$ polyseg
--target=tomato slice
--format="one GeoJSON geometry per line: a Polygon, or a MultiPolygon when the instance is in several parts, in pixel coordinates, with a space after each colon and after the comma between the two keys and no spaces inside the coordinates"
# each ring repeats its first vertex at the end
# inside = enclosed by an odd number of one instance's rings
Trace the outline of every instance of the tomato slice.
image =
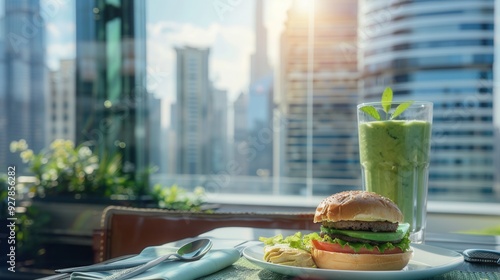
{"type": "Polygon", "coordinates": [[[375,246],[373,250],[366,249],[368,248],[363,247],[357,252],[354,251],[354,249],[348,246],[342,246],[341,244],[335,243],[323,242],[316,240],[312,240],[313,245],[316,249],[321,250],[342,253],[356,254],[390,254],[403,253],[403,252],[400,248],[396,247],[392,249],[387,249],[382,253],[381,253],[377,247],[376,248],[375,246]]]}

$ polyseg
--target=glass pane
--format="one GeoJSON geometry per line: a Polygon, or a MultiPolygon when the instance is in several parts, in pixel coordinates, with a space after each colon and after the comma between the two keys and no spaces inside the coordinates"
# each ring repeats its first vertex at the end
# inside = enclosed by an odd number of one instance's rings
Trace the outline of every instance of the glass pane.
{"type": "MultiPolygon", "coordinates": [[[[379,100],[383,87],[392,86],[396,99],[432,101],[435,105],[430,183],[430,199],[489,200],[498,192],[498,124],[494,123],[493,73],[494,47],[493,1],[462,1],[464,6],[450,6],[444,1],[389,1],[315,0],[253,1],[157,0],[27,1],[1,0],[0,5],[0,144],[7,148],[12,141],[24,139],[35,152],[47,148],[54,139],[68,139],[77,143],[92,142],[101,156],[117,154],[121,156],[124,170],[132,181],[140,180],[149,167],[157,166],[148,183],[177,184],[188,189],[203,186],[209,195],[244,194],[268,195],[323,196],[346,189],[361,188],[356,119],[356,103],[379,100]]],[[[10,164],[24,166],[19,154],[3,149],[0,153],[1,169],[10,164]]]]}

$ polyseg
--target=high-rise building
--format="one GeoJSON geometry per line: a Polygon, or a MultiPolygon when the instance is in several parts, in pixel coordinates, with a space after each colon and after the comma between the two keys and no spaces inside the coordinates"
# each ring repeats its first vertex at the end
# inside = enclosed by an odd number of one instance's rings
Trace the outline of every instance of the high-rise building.
{"type": "Polygon", "coordinates": [[[210,165],[211,173],[215,173],[226,169],[226,164],[228,161],[228,112],[227,90],[218,89],[213,86],[211,87],[212,103],[212,120],[211,139],[212,143],[211,154],[211,161],[210,165]]]}
{"type": "Polygon", "coordinates": [[[248,156],[246,152],[247,146],[246,142],[249,135],[247,118],[248,104],[248,99],[247,94],[241,92],[233,103],[233,144],[232,157],[238,164],[241,168],[241,174],[237,175],[247,175],[248,166],[248,162],[247,158],[248,156]]]}
{"type": "MultiPolygon", "coordinates": [[[[345,53],[345,45],[354,45],[357,40],[357,1],[346,0],[338,1],[317,0],[307,3],[296,1],[289,10],[281,39],[279,111],[285,116],[287,125],[282,129],[281,166],[277,168],[287,177],[302,178],[307,182],[307,194],[316,191],[331,193],[334,186],[343,185],[351,188],[359,187],[360,170],[358,157],[357,136],[356,104],[358,100],[358,81],[357,58],[345,53]]],[[[303,185],[300,189],[291,191],[304,191],[303,185]]]]}
{"type": "Polygon", "coordinates": [[[48,114],[47,143],[50,143],[57,139],[63,139],[75,141],[75,98],[75,64],[73,59],[60,60],[60,66],[58,70],[51,71],[50,76],[50,90],[49,105],[47,109],[48,114]]]}
{"type": "Polygon", "coordinates": [[[255,156],[248,161],[248,168],[244,171],[245,175],[266,177],[272,175],[273,157],[273,141],[272,122],[274,105],[273,82],[273,78],[272,71],[268,63],[267,50],[267,31],[263,23],[263,0],[257,0],[255,7],[255,52],[251,55],[250,84],[248,94],[247,124],[249,141],[256,138],[259,143],[255,147],[255,156]]]}
{"type": "Polygon", "coordinates": [[[162,99],[154,96],[151,94],[148,98],[148,112],[150,133],[149,140],[150,141],[149,146],[150,147],[149,152],[150,166],[155,166],[158,173],[163,173],[166,171],[166,167],[167,159],[166,152],[169,139],[165,139],[166,134],[162,126],[162,99]]]}
{"type": "MultiPolygon", "coordinates": [[[[500,194],[500,91],[500,63],[498,63],[498,57],[500,57],[500,48],[499,44],[496,44],[494,52],[494,56],[497,57],[497,63],[494,63],[494,69],[493,71],[494,75],[493,104],[493,121],[495,128],[495,151],[494,164],[496,169],[495,174],[495,184],[494,190],[498,197],[500,194]]],[[[497,12],[500,11],[500,0],[495,0],[494,8],[497,12]]],[[[500,28],[494,28],[494,38],[500,38],[500,28]]],[[[500,26],[500,16],[495,16],[494,22],[497,27],[500,26]]]]}
{"type": "Polygon", "coordinates": [[[90,0],[88,1],[75,1],[76,15],[76,134],[77,142],[92,141],[96,144],[99,152],[120,153],[123,157],[125,171],[132,175],[142,172],[149,165],[148,155],[149,133],[147,111],[147,101],[148,93],[146,87],[146,54],[145,1],[137,0],[90,0]]]}
{"type": "MultiPolygon", "coordinates": [[[[46,57],[45,27],[43,18],[40,12],[40,2],[36,0],[5,0],[4,16],[0,21],[0,134],[0,145],[7,148],[11,141],[25,139],[32,150],[38,152],[46,146],[46,125],[47,121],[46,108],[48,85],[48,70],[45,63],[46,57]]],[[[3,148],[0,152],[0,166],[13,165],[21,165],[20,155],[10,153],[8,149],[3,148]]]]}
{"type": "Polygon", "coordinates": [[[267,30],[264,24],[263,16],[264,14],[263,4],[263,0],[256,0],[255,5],[254,23],[255,33],[255,48],[254,52],[251,56],[250,85],[262,79],[268,78],[272,73],[272,71],[269,65],[267,54],[267,30]]]}
{"type": "Polygon", "coordinates": [[[168,127],[166,132],[166,136],[168,139],[166,147],[167,147],[167,172],[170,176],[177,173],[177,161],[176,163],[177,155],[177,124],[178,126],[177,104],[173,102],[170,106],[169,117],[170,115],[170,123],[168,127]]]}
{"type": "Polygon", "coordinates": [[[201,49],[190,47],[184,47],[182,48],[176,48],[177,63],[176,70],[177,75],[176,86],[177,97],[176,100],[177,120],[176,129],[177,139],[176,143],[177,147],[176,152],[177,156],[176,171],[180,174],[207,174],[212,171],[210,167],[211,160],[209,152],[210,152],[212,145],[211,137],[212,111],[211,84],[209,80],[209,68],[208,62],[210,49],[201,49]]]}
{"type": "Polygon", "coordinates": [[[434,105],[433,133],[431,144],[431,158],[429,180],[429,191],[434,192],[491,193],[493,189],[494,166],[493,86],[494,22],[494,0],[481,1],[471,0],[453,1],[400,1],[394,6],[392,1],[373,1],[363,0],[361,4],[360,30],[366,30],[360,35],[361,43],[357,49],[361,50],[363,77],[363,101],[379,100],[383,90],[387,85],[393,88],[396,100],[413,100],[432,101],[434,105]]]}

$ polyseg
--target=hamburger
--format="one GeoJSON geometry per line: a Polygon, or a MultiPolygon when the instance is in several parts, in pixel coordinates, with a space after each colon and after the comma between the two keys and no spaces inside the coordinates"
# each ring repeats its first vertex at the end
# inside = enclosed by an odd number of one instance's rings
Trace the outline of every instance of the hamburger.
{"type": "Polygon", "coordinates": [[[311,240],[311,254],[318,268],[345,270],[400,270],[407,265],[412,255],[408,231],[410,226],[402,222],[403,216],[396,204],[387,198],[372,192],[360,191],[345,191],[331,196],[323,200],[317,207],[314,218],[314,223],[321,223],[319,238],[311,240]]]}

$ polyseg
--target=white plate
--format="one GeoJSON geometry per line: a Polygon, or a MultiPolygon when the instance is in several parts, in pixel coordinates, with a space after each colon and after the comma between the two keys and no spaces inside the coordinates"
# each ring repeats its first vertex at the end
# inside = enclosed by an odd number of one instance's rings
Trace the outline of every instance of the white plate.
{"type": "Polygon", "coordinates": [[[364,271],[342,270],[336,270],[313,268],[303,268],[269,263],[263,260],[264,250],[264,244],[257,244],[244,249],[243,254],[249,261],[265,269],[278,273],[293,276],[300,276],[319,277],[329,279],[335,278],[346,279],[417,279],[430,277],[448,272],[461,265],[464,259],[462,255],[454,251],[426,245],[416,244],[411,244],[414,254],[408,265],[403,270],[397,271],[364,271]]]}

